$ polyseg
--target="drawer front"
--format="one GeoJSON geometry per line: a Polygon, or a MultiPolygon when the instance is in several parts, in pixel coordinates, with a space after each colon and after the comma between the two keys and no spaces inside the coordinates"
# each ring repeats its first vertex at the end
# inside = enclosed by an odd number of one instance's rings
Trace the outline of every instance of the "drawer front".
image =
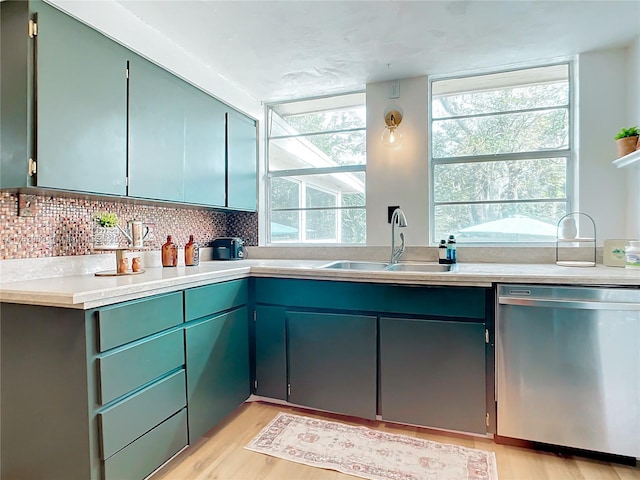
{"type": "Polygon", "coordinates": [[[124,447],[150,430],[170,416],[183,408],[186,404],[185,370],[181,370],[124,400],[116,405],[98,414],[101,437],[101,458],[107,459],[124,447]]]}
{"type": "Polygon", "coordinates": [[[167,329],[183,322],[183,309],[182,292],[176,292],[167,295],[131,302],[116,306],[103,308],[97,311],[98,335],[98,350],[101,352],[167,329]]]}
{"type": "Polygon", "coordinates": [[[219,283],[191,289],[185,291],[185,317],[187,321],[203,317],[239,306],[247,304],[248,300],[248,279],[242,279],[227,282],[219,283]]]}
{"type": "Polygon", "coordinates": [[[180,450],[187,444],[187,421],[186,408],[153,429],[104,462],[104,480],[142,480],[180,450]]]}
{"type": "Polygon", "coordinates": [[[184,336],[182,330],[177,330],[131,346],[98,359],[98,367],[100,380],[99,399],[100,404],[105,404],[123,395],[184,364],[184,336]]]}

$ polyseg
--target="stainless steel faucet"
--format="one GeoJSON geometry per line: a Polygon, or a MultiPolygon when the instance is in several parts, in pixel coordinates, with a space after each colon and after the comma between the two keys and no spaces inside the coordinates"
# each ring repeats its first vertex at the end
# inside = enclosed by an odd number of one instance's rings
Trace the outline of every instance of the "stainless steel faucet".
{"type": "Polygon", "coordinates": [[[395,245],[395,228],[396,224],[403,228],[407,226],[407,222],[406,217],[403,211],[399,208],[394,210],[391,219],[391,250],[390,263],[393,264],[397,263],[399,258],[401,257],[405,250],[404,234],[400,232],[401,245],[396,248],[395,245]]]}

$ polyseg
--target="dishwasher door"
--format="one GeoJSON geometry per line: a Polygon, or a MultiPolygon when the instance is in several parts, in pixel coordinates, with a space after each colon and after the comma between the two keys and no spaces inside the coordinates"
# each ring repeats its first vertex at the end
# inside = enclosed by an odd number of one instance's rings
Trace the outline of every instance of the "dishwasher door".
{"type": "Polygon", "coordinates": [[[558,287],[516,285],[499,285],[497,319],[497,434],[503,436],[640,458],[640,290],[629,288],[558,287]]]}

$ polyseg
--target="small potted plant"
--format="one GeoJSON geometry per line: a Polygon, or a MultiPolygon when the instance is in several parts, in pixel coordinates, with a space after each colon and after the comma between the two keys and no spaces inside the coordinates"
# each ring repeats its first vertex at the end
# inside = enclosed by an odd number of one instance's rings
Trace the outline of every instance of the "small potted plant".
{"type": "Polygon", "coordinates": [[[113,248],[117,248],[119,245],[119,230],[117,226],[119,224],[119,220],[116,214],[107,212],[99,212],[94,217],[96,224],[93,234],[93,244],[94,248],[106,249],[113,248]]]}
{"type": "Polygon", "coordinates": [[[617,148],[618,158],[622,157],[630,153],[634,152],[637,148],[638,144],[638,140],[640,132],[637,126],[627,128],[622,128],[620,132],[614,137],[617,143],[617,148]]]}

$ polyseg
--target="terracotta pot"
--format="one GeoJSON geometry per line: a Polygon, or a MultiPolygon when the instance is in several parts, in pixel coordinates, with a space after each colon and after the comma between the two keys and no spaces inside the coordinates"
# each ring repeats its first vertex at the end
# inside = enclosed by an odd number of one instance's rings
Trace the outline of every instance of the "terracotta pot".
{"type": "Polygon", "coordinates": [[[637,147],[639,138],[638,136],[634,136],[630,137],[627,137],[616,140],[617,145],[617,149],[618,159],[626,155],[635,151],[637,147]]]}

